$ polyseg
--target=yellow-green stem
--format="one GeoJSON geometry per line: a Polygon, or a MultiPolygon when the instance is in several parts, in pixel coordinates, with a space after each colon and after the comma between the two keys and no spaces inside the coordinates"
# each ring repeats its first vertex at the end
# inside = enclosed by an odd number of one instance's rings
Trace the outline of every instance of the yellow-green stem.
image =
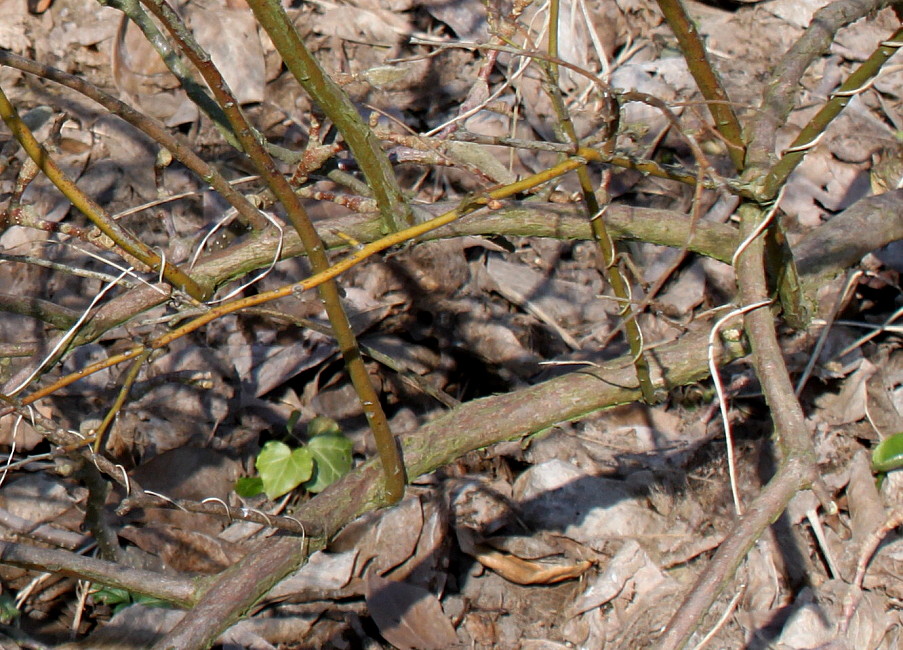
{"type": "Polygon", "coordinates": [[[162,264],[163,270],[162,275],[171,284],[199,300],[206,299],[206,292],[189,276],[179,268],[163,260],[159,255],[116,223],[105,210],[82,191],[61,169],[20,118],[16,110],[0,86],[0,115],[16,139],[38,167],[78,210],[84,214],[98,229],[124,251],[158,273],[162,264]]]}
{"type": "MultiPolygon", "coordinates": [[[[315,273],[324,273],[330,266],[323,244],[306,211],[288,181],[279,171],[274,160],[256,138],[235,97],[208,54],[201,49],[190,35],[182,21],[163,0],[143,0],[144,4],[161,21],[182,50],[201,74],[227,118],[240,144],[269,188],[285,209],[288,217],[305,247],[308,257],[315,273]]],[[[386,478],[386,501],[391,504],[401,499],[404,492],[405,474],[402,460],[377,393],[373,387],[359,351],[357,342],[342,304],[337,283],[331,278],[318,286],[321,298],[351,379],[373,433],[386,478]]]]}
{"type": "MultiPolygon", "coordinates": [[[[644,356],[642,334],[633,307],[630,285],[621,272],[616,245],[609,232],[604,220],[604,209],[600,208],[587,165],[582,165],[576,169],[593,234],[603,259],[602,271],[619,303],[619,315],[624,321],[624,330],[632,355],[639,385],[645,401],[653,404],[655,400],[655,388],[653,384],[648,363],[644,356]]],[[[559,0],[551,0],[550,7],[548,52],[549,60],[540,64],[546,71],[548,81],[546,88],[557,116],[560,130],[574,145],[579,147],[579,139],[567,108],[563,100],[558,82],[558,67],[555,62],[558,58],[557,43],[559,7],[559,0]]],[[[612,152],[617,120],[609,115],[606,121],[606,141],[603,147],[608,153],[612,152]]],[[[609,101],[606,109],[618,111],[617,102],[609,101]]]]}
{"type": "Polygon", "coordinates": [[[134,359],[126,374],[119,392],[116,399],[99,426],[94,433],[94,439],[93,448],[96,453],[101,451],[105,434],[111,426],[116,416],[120,411],[133,385],[137,378],[142,366],[150,356],[153,351],[152,349],[146,349],[141,355],[134,359]]]}
{"type": "Polygon", "coordinates": [[[369,183],[383,219],[385,233],[396,231],[413,223],[413,215],[398,185],[391,164],[372,131],[364,122],[348,96],[325,72],[307,48],[287,16],[279,0],[248,0],[249,5],[260,23],[269,36],[291,73],[335,125],[344,138],[369,183]]]}

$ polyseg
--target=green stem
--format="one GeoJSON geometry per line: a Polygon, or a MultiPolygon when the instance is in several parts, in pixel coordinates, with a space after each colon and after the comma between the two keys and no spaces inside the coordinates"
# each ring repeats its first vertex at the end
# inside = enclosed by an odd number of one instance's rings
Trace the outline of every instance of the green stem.
{"type": "Polygon", "coordinates": [[[279,0],[249,0],[249,5],[294,77],[336,126],[343,136],[372,189],[383,219],[384,234],[397,231],[413,223],[413,214],[402,193],[389,160],[372,131],[362,120],[356,108],[347,95],[325,72],[307,48],[285,13],[279,0]]]}
{"type": "Polygon", "coordinates": [[[146,266],[158,272],[162,266],[163,277],[172,285],[184,291],[196,299],[202,300],[207,297],[206,292],[189,276],[176,266],[164,261],[160,256],[129,232],[117,224],[105,210],[79,188],[62,170],[21,119],[0,86],[0,115],[16,139],[38,167],[71,203],[120,248],[146,266]]]}
{"type": "Polygon", "coordinates": [[[897,29],[891,37],[881,43],[865,62],[860,65],[812,118],[786,150],[778,163],[774,165],[768,173],[760,189],[762,197],[771,197],[776,195],[794,169],[799,165],[808,151],[815,147],[830,123],[856,95],[870,87],[871,81],[876,77],[884,63],[903,45],[903,27],[897,29]]]}
{"type": "MultiPolygon", "coordinates": [[[[285,177],[278,170],[275,162],[255,136],[228,85],[208,55],[191,39],[184,38],[187,30],[181,20],[163,0],[143,0],[152,13],[161,21],[203,77],[225,115],[240,144],[267,185],[286,210],[287,215],[303,244],[314,272],[321,273],[331,267],[321,240],[300,200],[285,177]]],[[[360,354],[357,342],[342,304],[338,287],[333,278],[318,287],[328,317],[354,387],[359,397],[373,434],[386,477],[386,499],[389,504],[401,499],[404,493],[405,477],[403,463],[387,420],[360,354]]]]}
{"type": "Polygon", "coordinates": [[[681,0],[658,0],[658,4],[668,24],[678,41],[679,48],[683,54],[689,69],[705,99],[708,109],[714,120],[717,131],[725,138],[731,160],[737,170],[743,171],[745,151],[742,136],[742,129],[725,90],[707,55],[707,49],[681,0]]]}
{"type": "Polygon", "coordinates": [[[102,451],[105,434],[111,426],[116,416],[121,410],[139,374],[140,370],[143,365],[149,358],[154,350],[148,349],[134,359],[126,373],[116,399],[110,408],[102,421],[95,431],[94,436],[93,448],[95,453],[102,451]]]}

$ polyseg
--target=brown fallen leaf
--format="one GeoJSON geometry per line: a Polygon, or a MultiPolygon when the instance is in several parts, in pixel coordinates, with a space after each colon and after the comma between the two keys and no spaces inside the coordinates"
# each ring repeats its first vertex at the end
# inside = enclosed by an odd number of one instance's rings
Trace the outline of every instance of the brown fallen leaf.
{"type": "Polygon", "coordinates": [[[508,581],[521,585],[552,584],[579,577],[592,566],[592,562],[587,560],[557,562],[528,560],[496,550],[487,545],[476,543],[472,532],[462,526],[456,530],[459,545],[462,551],[476,559],[481,565],[492,570],[508,581]]]}
{"type": "Polygon", "coordinates": [[[451,647],[457,644],[458,639],[453,626],[445,614],[438,599],[426,589],[400,582],[392,582],[371,571],[366,578],[365,600],[371,617],[378,627],[383,637],[396,648],[400,650],[438,650],[451,647]]]}
{"type": "Polygon", "coordinates": [[[126,527],[119,532],[121,536],[135,544],[144,551],[160,558],[168,567],[177,571],[199,574],[214,574],[224,570],[234,564],[245,555],[245,551],[236,545],[198,531],[163,525],[157,526],[151,525],[142,528],[126,527]]]}
{"type": "Polygon", "coordinates": [[[474,547],[475,553],[473,557],[485,567],[489,568],[507,580],[522,585],[545,584],[552,584],[579,577],[592,566],[592,562],[585,560],[569,563],[553,563],[542,561],[525,560],[513,555],[504,554],[484,545],[478,544],[474,547]]]}

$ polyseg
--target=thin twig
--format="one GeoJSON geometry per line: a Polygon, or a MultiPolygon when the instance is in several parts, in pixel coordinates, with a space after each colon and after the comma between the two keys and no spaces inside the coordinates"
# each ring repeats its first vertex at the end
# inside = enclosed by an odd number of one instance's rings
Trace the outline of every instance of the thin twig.
{"type": "MultiPolygon", "coordinates": [[[[142,0],[164,26],[207,83],[217,103],[221,108],[244,151],[249,156],[257,171],[287,212],[288,217],[303,243],[314,272],[320,274],[329,269],[330,263],[321,240],[300,200],[286,178],[280,172],[275,162],[255,136],[232,91],[208,55],[196,42],[179,16],[162,0],[142,0]]],[[[390,503],[400,500],[404,493],[405,477],[403,464],[381,403],[362,360],[355,336],[343,306],[337,284],[331,276],[318,284],[318,289],[353,385],[359,397],[376,442],[377,450],[386,473],[386,499],[390,503]]],[[[276,21],[268,25],[274,33],[280,28],[286,29],[297,36],[278,4],[268,17],[276,21]],[[276,15],[283,16],[280,22],[276,15]]],[[[345,94],[340,93],[341,97],[333,97],[335,103],[324,109],[338,109],[345,94]]],[[[330,79],[325,92],[336,90],[330,79]]],[[[266,26],[266,17],[258,15],[258,19],[266,26]]],[[[353,134],[345,133],[346,139],[353,138],[353,134]]],[[[385,183],[382,190],[389,191],[385,183]]]]}
{"type": "Polygon", "coordinates": [[[707,102],[707,106],[715,122],[715,127],[728,146],[728,153],[736,169],[742,172],[745,162],[744,147],[742,137],[742,128],[730,102],[730,98],[709,59],[708,50],[698,30],[693,24],[681,0],[658,0],[659,7],[672,32],[676,36],[679,48],[685,59],[689,69],[707,102]]]}
{"type": "Polygon", "coordinates": [[[0,115],[29,156],[47,177],[66,197],[73,205],[98,227],[100,231],[124,251],[152,269],[162,271],[168,282],[196,298],[200,299],[205,296],[205,291],[186,273],[172,264],[164,263],[161,257],[140,240],[117,224],[104,209],[82,191],[61,169],[20,118],[16,110],[9,101],[4,91],[0,87],[0,115]]]}

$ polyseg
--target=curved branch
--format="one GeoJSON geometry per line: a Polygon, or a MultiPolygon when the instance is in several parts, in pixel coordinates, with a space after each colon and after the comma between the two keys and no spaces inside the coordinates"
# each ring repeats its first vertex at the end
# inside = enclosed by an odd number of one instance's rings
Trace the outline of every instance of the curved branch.
{"type": "MultiPolygon", "coordinates": [[[[683,647],[713,602],[729,582],[748,551],[762,533],[786,507],[792,497],[811,482],[814,476],[816,456],[802,409],[796,397],[778,340],[771,309],[754,309],[745,315],[745,327],[753,348],[752,359],[774,422],[775,435],[783,452],[780,469],[743,515],[704,571],[699,576],[688,596],[671,618],[659,646],[662,650],[674,650],[683,647]]],[[[738,257],[737,271],[740,294],[743,304],[750,305],[768,301],[769,294],[766,281],[764,259],[765,237],[759,234],[738,257]]],[[[762,209],[747,203],[740,208],[742,233],[748,237],[755,231],[764,215],[762,209]]]]}
{"type": "Polygon", "coordinates": [[[243,194],[234,189],[215,167],[209,165],[179,138],[175,136],[159,121],[149,117],[116,98],[102,91],[82,78],[0,49],[0,63],[67,87],[98,103],[113,114],[118,116],[170,151],[177,160],[191,170],[223,196],[247,223],[256,229],[264,229],[268,222],[243,194]]]}
{"type": "MultiPolygon", "coordinates": [[[[555,425],[574,420],[601,409],[642,399],[631,357],[626,355],[605,367],[580,370],[513,393],[475,400],[452,410],[402,438],[407,467],[412,478],[446,465],[468,451],[506,440],[516,440],[555,425]]],[[[283,536],[267,539],[250,555],[220,577],[213,588],[200,599],[199,606],[214,608],[218,616],[196,616],[194,611],[183,618],[159,647],[201,647],[224,631],[237,614],[253,607],[257,592],[232,601],[233,610],[225,611],[216,604],[223,594],[238,593],[241,586],[264,580],[271,585],[299,567],[307,544],[311,551],[324,547],[327,540],[354,518],[381,505],[381,475],[378,462],[371,460],[328,488],[294,514],[302,522],[316,522],[323,537],[306,539],[283,536]],[[271,573],[260,573],[262,565],[271,573]],[[189,639],[197,645],[187,645],[189,639]]],[[[666,390],[707,377],[708,331],[704,328],[678,341],[647,351],[656,386],[666,390]]],[[[741,346],[734,345],[721,351],[722,364],[745,353],[741,346]]]]}
{"type": "Polygon", "coordinates": [[[892,0],[838,0],[817,11],[805,33],[784,56],[774,70],[772,78],[766,86],[760,110],[748,130],[747,171],[757,175],[762,175],[769,170],[773,161],[776,135],[786,122],[801,88],[800,80],[811,64],[827,52],[838,30],[873,12],[892,4],[892,0]]]}

